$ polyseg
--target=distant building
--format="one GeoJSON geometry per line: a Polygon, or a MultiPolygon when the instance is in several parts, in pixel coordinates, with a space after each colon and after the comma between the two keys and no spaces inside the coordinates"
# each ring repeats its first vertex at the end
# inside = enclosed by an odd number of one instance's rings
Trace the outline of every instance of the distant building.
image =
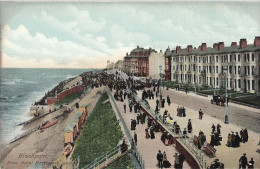
{"type": "Polygon", "coordinates": [[[197,49],[192,47],[192,45],[188,45],[187,48],[183,49],[179,46],[177,46],[175,51],[171,51],[167,49],[165,53],[165,58],[171,57],[171,62],[167,64],[170,66],[171,70],[166,69],[166,74],[171,73],[171,80],[174,81],[193,84],[204,85],[210,86],[216,88],[224,88],[225,86],[224,80],[226,76],[228,80],[228,89],[233,89],[236,91],[241,91],[253,93],[256,92],[260,92],[260,37],[255,37],[254,44],[247,45],[247,39],[240,39],[239,45],[235,42],[231,42],[231,46],[225,47],[224,42],[214,43],[212,49],[211,47],[207,47],[206,43],[202,43],[197,49]],[[226,65],[228,69],[227,77],[224,73],[223,69],[226,65]]]}
{"type": "Polygon", "coordinates": [[[161,64],[163,67],[163,72],[161,73],[164,73],[164,65],[165,65],[164,61],[164,57],[162,52],[156,53],[158,52],[154,50],[156,49],[148,48],[150,49],[145,49],[138,46],[136,47],[138,48],[133,49],[130,53],[129,55],[128,52],[124,58],[123,65],[123,71],[124,71],[129,74],[133,74],[137,76],[150,78],[158,78],[159,74],[159,65],[161,64]]]}

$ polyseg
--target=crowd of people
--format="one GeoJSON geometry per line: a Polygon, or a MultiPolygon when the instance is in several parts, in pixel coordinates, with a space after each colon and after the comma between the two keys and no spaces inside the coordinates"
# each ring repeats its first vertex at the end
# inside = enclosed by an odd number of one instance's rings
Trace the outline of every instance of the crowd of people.
{"type": "Polygon", "coordinates": [[[246,143],[248,140],[248,133],[246,127],[245,129],[241,129],[240,133],[238,135],[238,132],[236,132],[230,131],[232,132],[228,134],[227,146],[230,147],[231,147],[235,148],[240,147],[240,143],[246,143]],[[240,134],[240,137],[239,135],[240,134]]]}

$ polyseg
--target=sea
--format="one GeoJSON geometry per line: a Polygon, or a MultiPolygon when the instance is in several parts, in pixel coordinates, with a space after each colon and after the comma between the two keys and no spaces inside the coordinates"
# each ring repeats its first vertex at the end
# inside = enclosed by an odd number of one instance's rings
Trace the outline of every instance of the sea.
{"type": "Polygon", "coordinates": [[[0,68],[0,148],[9,143],[13,139],[24,132],[21,126],[15,126],[19,123],[31,119],[28,115],[29,110],[31,105],[35,102],[40,100],[47,92],[53,88],[62,81],[79,75],[84,72],[88,72],[97,69],[56,69],[28,68],[0,68]]]}

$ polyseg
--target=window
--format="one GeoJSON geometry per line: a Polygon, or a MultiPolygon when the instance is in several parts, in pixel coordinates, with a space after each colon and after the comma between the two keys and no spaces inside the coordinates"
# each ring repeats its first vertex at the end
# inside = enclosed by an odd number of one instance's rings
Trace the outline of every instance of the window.
{"type": "Polygon", "coordinates": [[[236,74],[236,66],[234,66],[234,74],[236,74]]]}
{"type": "Polygon", "coordinates": [[[216,78],[217,85],[218,87],[218,78],[216,78]]]}
{"type": "Polygon", "coordinates": [[[248,80],[248,90],[250,90],[250,80],[248,80]]]}
{"type": "Polygon", "coordinates": [[[238,54],[238,62],[240,62],[240,54],[238,54]]]}
{"type": "Polygon", "coordinates": [[[236,62],[236,53],[234,56],[234,62],[236,62]]]}
{"type": "Polygon", "coordinates": [[[255,82],[256,81],[252,80],[252,90],[255,90],[255,82]]]}
{"type": "Polygon", "coordinates": [[[232,74],[232,66],[229,66],[229,73],[232,74]]]}
{"type": "Polygon", "coordinates": [[[251,67],[252,71],[252,75],[254,75],[254,66],[251,67]]]}
{"type": "Polygon", "coordinates": [[[238,79],[238,88],[241,88],[241,79],[238,79]]]}
{"type": "Polygon", "coordinates": [[[216,73],[218,73],[218,66],[216,66],[216,73]]]}
{"type": "Polygon", "coordinates": [[[252,52],[252,61],[254,61],[254,54],[252,52]]]}
{"type": "Polygon", "coordinates": [[[244,54],[244,62],[246,62],[246,54],[244,54]]]}
{"type": "Polygon", "coordinates": [[[247,68],[248,67],[244,66],[244,74],[247,75],[247,68]]]}
{"type": "Polygon", "coordinates": [[[232,62],[232,55],[229,55],[229,59],[230,57],[229,61],[232,62]]]}
{"type": "Polygon", "coordinates": [[[237,88],[237,80],[235,78],[235,87],[233,88],[237,88]]]}
{"type": "Polygon", "coordinates": [[[250,74],[250,66],[247,66],[248,71],[247,69],[247,72],[249,76],[250,74]]]}
{"type": "Polygon", "coordinates": [[[232,80],[230,78],[230,87],[232,87],[232,80]]]}
{"type": "Polygon", "coordinates": [[[249,54],[247,54],[247,60],[249,63],[250,58],[249,60],[249,54]]]}
{"type": "Polygon", "coordinates": [[[241,69],[240,65],[239,67],[238,65],[238,73],[240,76],[241,69]]]}
{"type": "Polygon", "coordinates": [[[199,58],[199,64],[200,62],[200,56],[199,58]]]}
{"type": "MultiPolygon", "coordinates": [[[[186,71],[186,65],[185,65],[185,71],[186,71]]],[[[186,57],[185,57],[186,58],[186,57]]],[[[186,59],[185,59],[186,60],[186,59]]]]}
{"type": "Polygon", "coordinates": [[[218,62],[218,56],[216,56],[216,62],[218,62]]]}
{"type": "Polygon", "coordinates": [[[224,61],[223,60],[223,56],[221,56],[221,60],[222,64],[224,61]]]}
{"type": "Polygon", "coordinates": [[[223,66],[221,66],[221,72],[223,75],[223,66]]]}

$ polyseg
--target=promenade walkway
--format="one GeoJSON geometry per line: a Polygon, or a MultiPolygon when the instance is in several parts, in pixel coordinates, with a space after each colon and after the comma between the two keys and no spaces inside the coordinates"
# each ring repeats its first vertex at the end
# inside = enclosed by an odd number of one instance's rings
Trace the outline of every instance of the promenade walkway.
{"type": "MultiPolygon", "coordinates": [[[[221,134],[223,138],[220,146],[215,146],[216,150],[216,157],[214,158],[210,158],[205,154],[204,156],[209,164],[215,160],[213,159],[217,158],[223,163],[225,164],[225,168],[238,168],[239,162],[239,158],[245,153],[247,154],[248,162],[253,156],[255,163],[255,168],[260,168],[260,158],[259,153],[255,152],[259,148],[258,144],[260,140],[260,134],[255,132],[251,130],[248,130],[249,139],[247,143],[241,143],[239,148],[228,147],[225,145],[227,142],[227,136],[231,131],[239,133],[242,127],[235,124],[224,124],[221,118],[216,118],[210,110],[217,112],[221,110],[218,109],[223,109],[223,107],[216,106],[211,104],[206,98],[204,104],[194,105],[195,99],[203,96],[198,96],[195,98],[194,94],[187,94],[187,95],[183,92],[178,92],[171,90],[163,90],[162,95],[166,97],[169,93],[171,100],[171,105],[165,104],[165,108],[161,108],[160,115],[162,115],[166,108],[173,119],[179,124],[182,132],[184,128],[188,129],[187,128],[188,119],[191,119],[192,124],[193,128],[193,132],[190,136],[194,135],[198,135],[200,130],[203,131],[206,136],[208,142],[210,142],[210,138],[212,129],[211,128],[212,124],[216,125],[219,124],[221,125],[221,134]],[[186,110],[186,117],[181,117],[177,116],[177,106],[184,106],[186,110]],[[204,114],[202,121],[199,118],[199,108],[201,108],[204,114]],[[209,108],[214,106],[214,110],[209,108]],[[187,108],[186,105],[191,105],[187,108]]],[[[149,104],[153,110],[156,105],[156,100],[148,100],[149,104]]],[[[250,123],[250,121],[240,121],[240,125],[246,126],[245,122],[246,123],[250,123]]],[[[138,91],[138,96],[141,97],[142,91],[138,91]]],[[[246,108],[241,108],[235,107],[241,111],[246,108]]],[[[259,112],[249,112],[254,113],[257,117],[259,112]]],[[[224,111],[221,111],[224,120],[224,111]]],[[[254,128],[259,128],[259,122],[258,125],[254,128]]],[[[234,122],[234,118],[230,121],[234,122]]],[[[252,107],[247,109],[252,110],[252,107]]]]}
{"type": "MultiPolygon", "coordinates": [[[[137,148],[137,149],[140,153],[141,154],[145,164],[145,168],[150,169],[154,168],[158,168],[156,156],[159,150],[163,151],[162,152],[162,153],[165,151],[167,155],[167,158],[172,165],[171,169],[172,167],[173,169],[174,161],[174,157],[175,152],[177,152],[175,148],[172,146],[166,146],[162,143],[160,139],[161,137],[161,133],[155,133],[155,139],[146,139],[145,136],[145,130],[147,127],[147,121],[146,119],[146,123],[142,125],[141,122],[138,126],[137,124],[136,130],[131,130],[131,134],[133,138],[134,137],[134,133],[135,131],[138,137],[137,148]]],[[[122,113],[122,115],[129,129],[131,128],[131,119],[136,119],[137,113],[133,113],[135,112],[133,111],[130,113],[128,105],[128,99],[125,99],[124,102],[116,101],[117,105],[119,109],[122,113]],[[124,111],[123,106],[125,102],[127,105],[127,112],[123,113],[124,111]]],[[[184,168],[187,169],[191,167],[185,161],[183,165],[184,168]]]]}

